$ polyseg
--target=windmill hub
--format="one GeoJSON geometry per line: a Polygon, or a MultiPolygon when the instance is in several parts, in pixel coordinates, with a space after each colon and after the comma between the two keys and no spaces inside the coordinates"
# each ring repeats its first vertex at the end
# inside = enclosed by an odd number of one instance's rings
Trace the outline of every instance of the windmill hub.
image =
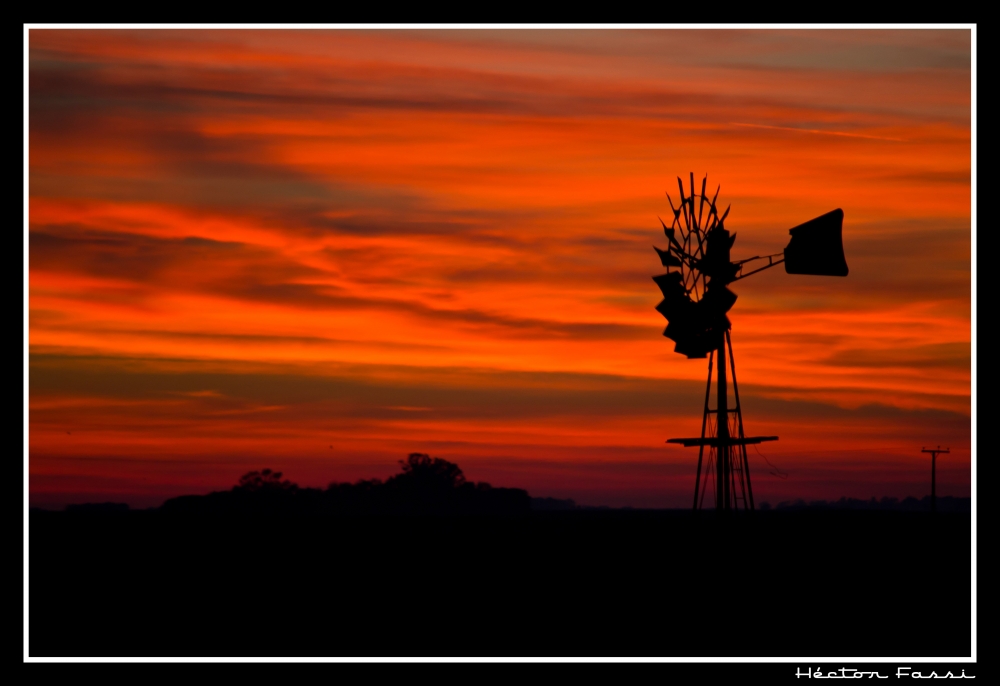
{"type": "MultiPolygon", "coordinates": [[[[701,438],[671,439],[667,442],[699,447],[694,507],[700,507],[699,492],[705,447],[709,447],[705,478],[707,488],[710,474],[715,473],[715,497],[717,509],[737,509],[741,499],[745,509],[754,509],[745,445],[774,440],[778,437],[745,437],[730,332],[732,326],[727,314],[735,304],[738,296],[727,286],[736,281],[782,263],[789,274],[845,276],[849,273],[842,247],[843,210],[838,209],[790,229],[791,240],[783,252],[733,261],[730,253],[737,237],[724,227],[730,208],[719,214],[717,204],[719,187],[711,198],[706,195],[707,176],[703,179],[699,193],[691,173],[689,193],[685,194],[684,184],[678,176],[679,204],[675,208],[671,196],[667,195],[673,215],[670,226],[660,220],[669,243],[666,250],[653,246],[667,272],[653,277],[664,298],[655,308],[669,321],[663,335],[675,342],[674,350],[690,359],[708,357],[708,375],[701,438]],[[714,360],[717,368],[716,409],[709,408],[714,360]],[[729,409],[727,371],[731,373],[735,406],[729,409]]],[[[706,488],[700,488],[703,501],[706,488]]]]}

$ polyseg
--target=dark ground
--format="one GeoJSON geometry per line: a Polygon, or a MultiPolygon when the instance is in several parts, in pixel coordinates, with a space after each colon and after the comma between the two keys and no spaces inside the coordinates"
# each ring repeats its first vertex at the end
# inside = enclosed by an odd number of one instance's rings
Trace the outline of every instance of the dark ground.
{"type": "Polygon", "coordinates": [[[970,655],[970,518],[969,514],[862,511],[769,511],[720,522],[711,512],[609,510],[478,516],[256,517],[171,515],[160,511],[30,513],[30,654],[37,656],[833,656],[960,657],[970,655]]]}

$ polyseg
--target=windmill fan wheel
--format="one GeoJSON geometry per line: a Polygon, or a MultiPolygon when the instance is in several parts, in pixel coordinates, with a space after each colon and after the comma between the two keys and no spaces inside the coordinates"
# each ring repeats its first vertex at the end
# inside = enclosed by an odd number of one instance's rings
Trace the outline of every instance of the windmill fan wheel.
{"type": "Polygon", "coordinates": [[[660,220],[669,243],[666,251],[653,246],[667,272],[653,277],[664,297],[656,308],[669,322],[662,334],[675,342],[675,351],[691,358],[705,358],[709,352],[722,346],[725,333],[732,325],[726,315],[738,297],[726,286],[734,280],[739,267],[730,261],[730,251],[736,236],[725,229],[724,222],[729,212],[729,207],[720,215],[717,208],[718,188],[710,199],[706,194],[707,176],[702,180],[700,193],[696,190],[693,172],[690,177],[690,187],[686,194],[682,180],[678,177],[679,203],[675,208],[672,197],[667,195],[673,215],[670,225],[660,220]]]}

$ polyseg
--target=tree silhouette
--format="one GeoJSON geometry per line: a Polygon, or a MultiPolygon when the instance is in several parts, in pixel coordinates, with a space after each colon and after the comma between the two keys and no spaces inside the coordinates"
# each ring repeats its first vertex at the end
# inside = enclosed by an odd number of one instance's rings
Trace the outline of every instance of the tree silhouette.
{"type": "Polygon", "coordinates": [[[281,480],[283,472],[274,472],[268,468],[262,470],[249,472],[240,477],[236,489],[248,492],[256,492],[263,491],[267,492],[276,491],[284,491],[297,488],[297,485],[287,480],[281,480]]]}
{"type": "Polygon", "coordinates": [[[431,458],[428,454],[416,453],[411,453],[406,461],[400,460],[403,473],[390,478],[390,482],[444,490],[456,488],[462,485],[466,482],[463,472],[458,465],[439,458],[431,458]]]}
{"type": "Polygon", "coordinates": [[[182,513],[217,513],[234,512],[272,516],[291,514],[299,515],[376,514],[400,515],[405,514],[513,513],[528,512],[532,500],[525,489],[494,488],[488,483],[467,481],[459,465],[421,453],[411,453],[406,460],[400,460],[401,471],[384,482],[378,479],[360,480],[356,484],[331,482],[325,490],[300,486],[282,478],[283,474],[269,469],[256,470],[244,474],[232,489],[200,496],[190,495],[170,499],[163,504],[164,511],[182,513]]]}

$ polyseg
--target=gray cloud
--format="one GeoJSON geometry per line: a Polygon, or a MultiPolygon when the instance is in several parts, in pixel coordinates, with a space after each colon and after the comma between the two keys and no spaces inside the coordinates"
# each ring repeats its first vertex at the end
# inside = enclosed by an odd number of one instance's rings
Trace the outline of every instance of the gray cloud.
{"type": "Polygon", "coordinates": [[[888,350],[864,349],[848,349],[839,351],[824,360],[825,364],[847,367],[877,368],[900,367],[923,369],[944,367],[967,370],[971,370],[971,343],[956,342],[952,343],[928,344],[893,348],[888,350]]]}
{"type": "MultiPolygon", "coordinates": [[[[641,417],[695,414],[704,399],[704,382],[572,373],[522,372],[456,368],[438,369],[378,366],[342,366],[339,372],[318,373],[273,365],[233,363],[234,369],[224,370],[225,364],[107,357],[88,357],[33,353],[30,358],[31,394],[42,398],[47,395],[99,397],[137,400],[184,396],[208,406],[244,407],[267,405],[284,407],[294,424],[311,405],[310,415],[329,417],[399,418],[409,415],[405,408],[429,408],[420,417],[438,419],[581,417],[641,417]],[[205,390],[216,395],[192,396],[205,390]]],[[[969,416],[943,410],[911,409],[875,404],[850,409],[815,400],[783,400],[773,396],[798,389],[740,385],[744,411],[757,417],[799,422],[840,421],[877,423],[890,433],[894,426],[935,426],[968,431],[969,416]]]]}

